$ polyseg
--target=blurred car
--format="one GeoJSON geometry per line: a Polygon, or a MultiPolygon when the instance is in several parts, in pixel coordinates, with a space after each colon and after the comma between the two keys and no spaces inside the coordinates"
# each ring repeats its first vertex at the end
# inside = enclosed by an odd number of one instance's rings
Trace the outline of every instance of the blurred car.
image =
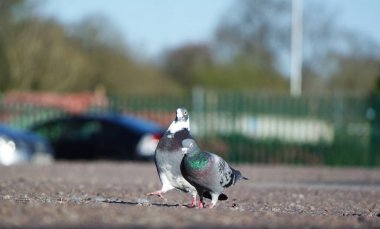
{"type": "Polygon", "coordinates": [[[53,151],[49,143],[45,139],[40,136],[30,132],[15,129],[5,125],[0,125],[0,164],[5,165],[9,165],[22,163],[26,162],[47,163],[51,162],[53,159],[53,151]]]}
{"type": "Polygon", "coordinates": [[[41,123],[35,125],[31,129],[47,138],[50,142],[54,150],[56,159],[76,159],[91,160],[96,159],[119,160],[152,160],[154,157],[154,152],[159,140],[164,133],[165,130],[158,124],[131,116],[125,116],[113,114],[97,115],[76,115],[57,118],[41,123]]]}

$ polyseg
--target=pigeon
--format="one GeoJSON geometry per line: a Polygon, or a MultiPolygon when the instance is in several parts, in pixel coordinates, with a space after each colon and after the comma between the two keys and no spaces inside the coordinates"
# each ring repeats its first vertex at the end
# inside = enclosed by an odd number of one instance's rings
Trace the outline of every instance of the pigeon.
{"type": "Polygon", "coordinates": [[[200,208],[204,208],[203,197],[205,197],[205,193],[211,193],[211,205],[208,207],[213,208],[216,204],[225,187],[226,189],[240,180],[248,180],[248,178],[244,177],[241,172],[229,166],[227,162],[216,154],[200,150],[196,143],[193,139],[184,139],[182,142],[182,150],[184,155],[180,167],[181,173],[186,180],[195,187],[200,199],[198,206],[200,208]]]}
{"type": "Polygon", "coordinates": [[[182,175],[180,169],[180,165],[183,157],[182,148],[182,141],[185,139],[191,139],[195,142],[190,133],[190,124],[188,111],[184,108],[178,108],[176,111],[176,115],[175,119],[171,124],[166,132],[159,141],[159,142],[155,151],[155,163],[160,180],[162,184],[162,189],[146,194],[149,195],[157,195],[163,198],[162,194],[170,190],[175,189],[192,194],[192,201],[189,207],[195,207],[197,191],[182,175]]]}

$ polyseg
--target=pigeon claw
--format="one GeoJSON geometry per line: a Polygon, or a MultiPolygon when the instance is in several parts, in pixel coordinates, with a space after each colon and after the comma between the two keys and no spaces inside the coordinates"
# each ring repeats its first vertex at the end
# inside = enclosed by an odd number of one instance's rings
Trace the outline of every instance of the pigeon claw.
{"type": "Polygon", "coordinates": [[[186,205],[183,206],[186,206],[188,208],[195,208],[196,206],[196,197],[193,197],[191,203],[186,205]]]}
{"type": "Polygon", "coordinates": [[[163,194],[162,196],[163,192],[160,190],[152,192],[145,194],[149,196],[155,195],[163,199],[164,199],[163,194]]]}

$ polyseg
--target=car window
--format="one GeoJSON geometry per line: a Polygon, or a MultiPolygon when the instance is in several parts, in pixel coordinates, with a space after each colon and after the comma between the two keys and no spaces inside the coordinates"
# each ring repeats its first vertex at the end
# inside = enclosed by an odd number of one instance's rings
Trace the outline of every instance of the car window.
{"type": "Polygon", "coordinates": [[[112,142],[118,139],[123,135],[125,130],[119,126],[113,124],[108,122],[102,122],[101,129],[102,133],[101,136],[103,139],[101,140],[104,140],[108,142],[112,142]]]}
{"type": "Polygon", "coordinates": [[[89,139],[101,131],[101,126],[99,122],[95,121],[86,121],[82,122],[73,122],[68,124],[70,125],[67,125],[62,137],[69,139],[78,140],[85,140],[89,139]]]}
{"type": "Polygon", "coordinates": [[[34,130],[35,131],[45,137],[51,141],[55,141],[60,138],[64,130],[64,126],[65,126],[63,122],[55,122],[51,123],[47,123],[41,126],[36,127],[34,130]]]}
{"type": "Polygon", "coordinates": [[[36,131],[45,136],[52,141],[55,141],[64,139],[77,141],[86,140],[92,137],[101,131],[101,124],[96,121],[68,120],[70,121],[60,121],[48,124],[41,127],[36,131]]]}

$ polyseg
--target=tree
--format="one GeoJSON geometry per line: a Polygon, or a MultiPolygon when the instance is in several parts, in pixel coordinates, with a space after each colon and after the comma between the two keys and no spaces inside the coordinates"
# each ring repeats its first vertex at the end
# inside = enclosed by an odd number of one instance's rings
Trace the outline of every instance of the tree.
{"type": "Polygon", "coordinates": [[[289,1],[281,0],[244,0],[235,5],[227,12],[235,12],[232,14],[228,13],[220,22],[215,33],[215,48],[217,56],[221,59],[247,58],[253,64],[258,68],[274,69],[279,61],[279,57],[283,51],[288,49],[290,38],[290,5],[289,1]]]}
{"type": "Polygon", "coordinates": [[[169,50],[165,56],[163,66],[167,73],[173,76],[173,78],[189,89],[194,86],[198,86],[210,88],[231,89],[240,89],[259,90],[264,89],[284,91],[287,87],[287,81],[276,68],[281,51],[287,48],[289,39],[289,16],[289,5],[288,1],[282,0],[268,0],[264,1],[256,0],[244,0],[240,2],[227,12],[234,12],[234,14],[228,14],[220,20],[219,26],[216,28],[215,37],[211,44],[187,44],[175,49],[169,50]]]}
{"type": "Polygon", "coordinates": [[[166,72],[176,81],[188,88],[190,88],[196,84],[197,84],[195,76],[196,72],[201,69],[210,67],[213,63],[212,55],[209,48],[207,44],[189,44],[167,51],[164,57],[163,66],[166,72]]]}
{"type": "Polygon", "coordinates": [[[91,68],[88,67],[88,61],[84,55],[66,38],[64,30],[58,24],[47,22],[43,22],[36,18],[21,22],[14,28],[12,38],[8,43],[7,53],[9,60],[10,71],[12,79],[8,89],[29,90],[44,90],[65,91],[69,88],[72,90],[83,90],[87,89],[86,84],[90,83],[91,68]]]}
{"type": "MultiPolygon", "coordinates": [[[[324,93],[337,91],[362,94],[370,91],[375,79],[379,72],[379,44],[371,41],[363,34],[353,31],[349,31],[339,26],[338,19],[339,15],[335,9],[330,9],[319,2],[308,1],[304,3],[303,16],[303,85],[305,93],[324,93]]],[[[274,79],[273,75],[288,75],[287,58],[289,54],[290,36],[291,1],[283,0],[242,0],[227,11],[235,14],[229,14],[222,19],[215,33],[215,46],[218,59],[228,63],[238,63],[234,59],[247,63],[251,63],[253,68],[260,69],[263,81],[267,78],[274,79]]]]}
{"type": "Polygon", "coordinates": [[[336,66],[335,70],[332,74],[328,82],[330,87],[330,91],[338,91],[342,93],[365,95],[377,89],[374,86],[380,74],[380,59],[373,55],[365,54],[360,54],[360,49],[356,49],[356,53],[346,54],[338,54],[330,59],[335,59],[336,66]]]}
{"type": "MultiPolygon", "coordinates": [[[[6,18],[0,21],[8,27],[0,27],[0,67],[1,81],[0,86],[2,91],[16,90],[31,91],[29,90],[42,91],[46,90],[62,92],[85,91],[92,91],[100,87],[112,94],[120,96],[125,96],[131,93],[141,93],[158,94],[171,92],[179,93],[183,90],[174,82],[170,81],[167,76],[151,64],[139,62],[130,53],[117,30],[110,25],[106,18],[94,16],[85,19],[78,24],[67,27],[51,20],[47,20],[35,14],[25,14],[21,11],[14,15],[9,12],[16,12],[13,7],[17,7],[10,1],[0,1],[0,9],[8,13],[1,14],[0,18],[6,18]],[[6,8],[2,3],[7,3],[6,8]]],[[[25,1],[19,1],[22,6],[25,1]]]]}
{"type": "Polygon", "coordinates": [[[164,70],[176,81],[178,82],[189,91],[196,86],[204,87],[204,88],[237,90],[238,89],[254,90],[269,89],[283,91],[286,89],[287,81],[276,72],[269,69],[260,68],[256,66],[246,58],[236,58],[227,62],[220,63],[214,59],[214,56],[207,44],[189,44],[173,49],[169,52],[166,53],[163,63],[164,70]]]}
{"type": "Polygon", "coordinates": [[[71,38],[78,40],[85,49],[89,51],[102,47],[116,53],[123,54],[128,54],[128,47],[124,40],[122,35],[119,31],[106,16],[99,14],[92,14],[87,16],[80,21],[76,24],[64,28],[66,32],[71,38]]]}
{"type": "Polygon", "coordinates": [[[24,0],[0,0],[0,91],[5,90],[9,84],[11,79],[10,74],[9,63],[6,50],[7,43],[9,37],[6,35],[10,33],[10,29],[14,23],[12,19],[14,17],[15,9],[21,5],[24,4],[24,0]]]}

